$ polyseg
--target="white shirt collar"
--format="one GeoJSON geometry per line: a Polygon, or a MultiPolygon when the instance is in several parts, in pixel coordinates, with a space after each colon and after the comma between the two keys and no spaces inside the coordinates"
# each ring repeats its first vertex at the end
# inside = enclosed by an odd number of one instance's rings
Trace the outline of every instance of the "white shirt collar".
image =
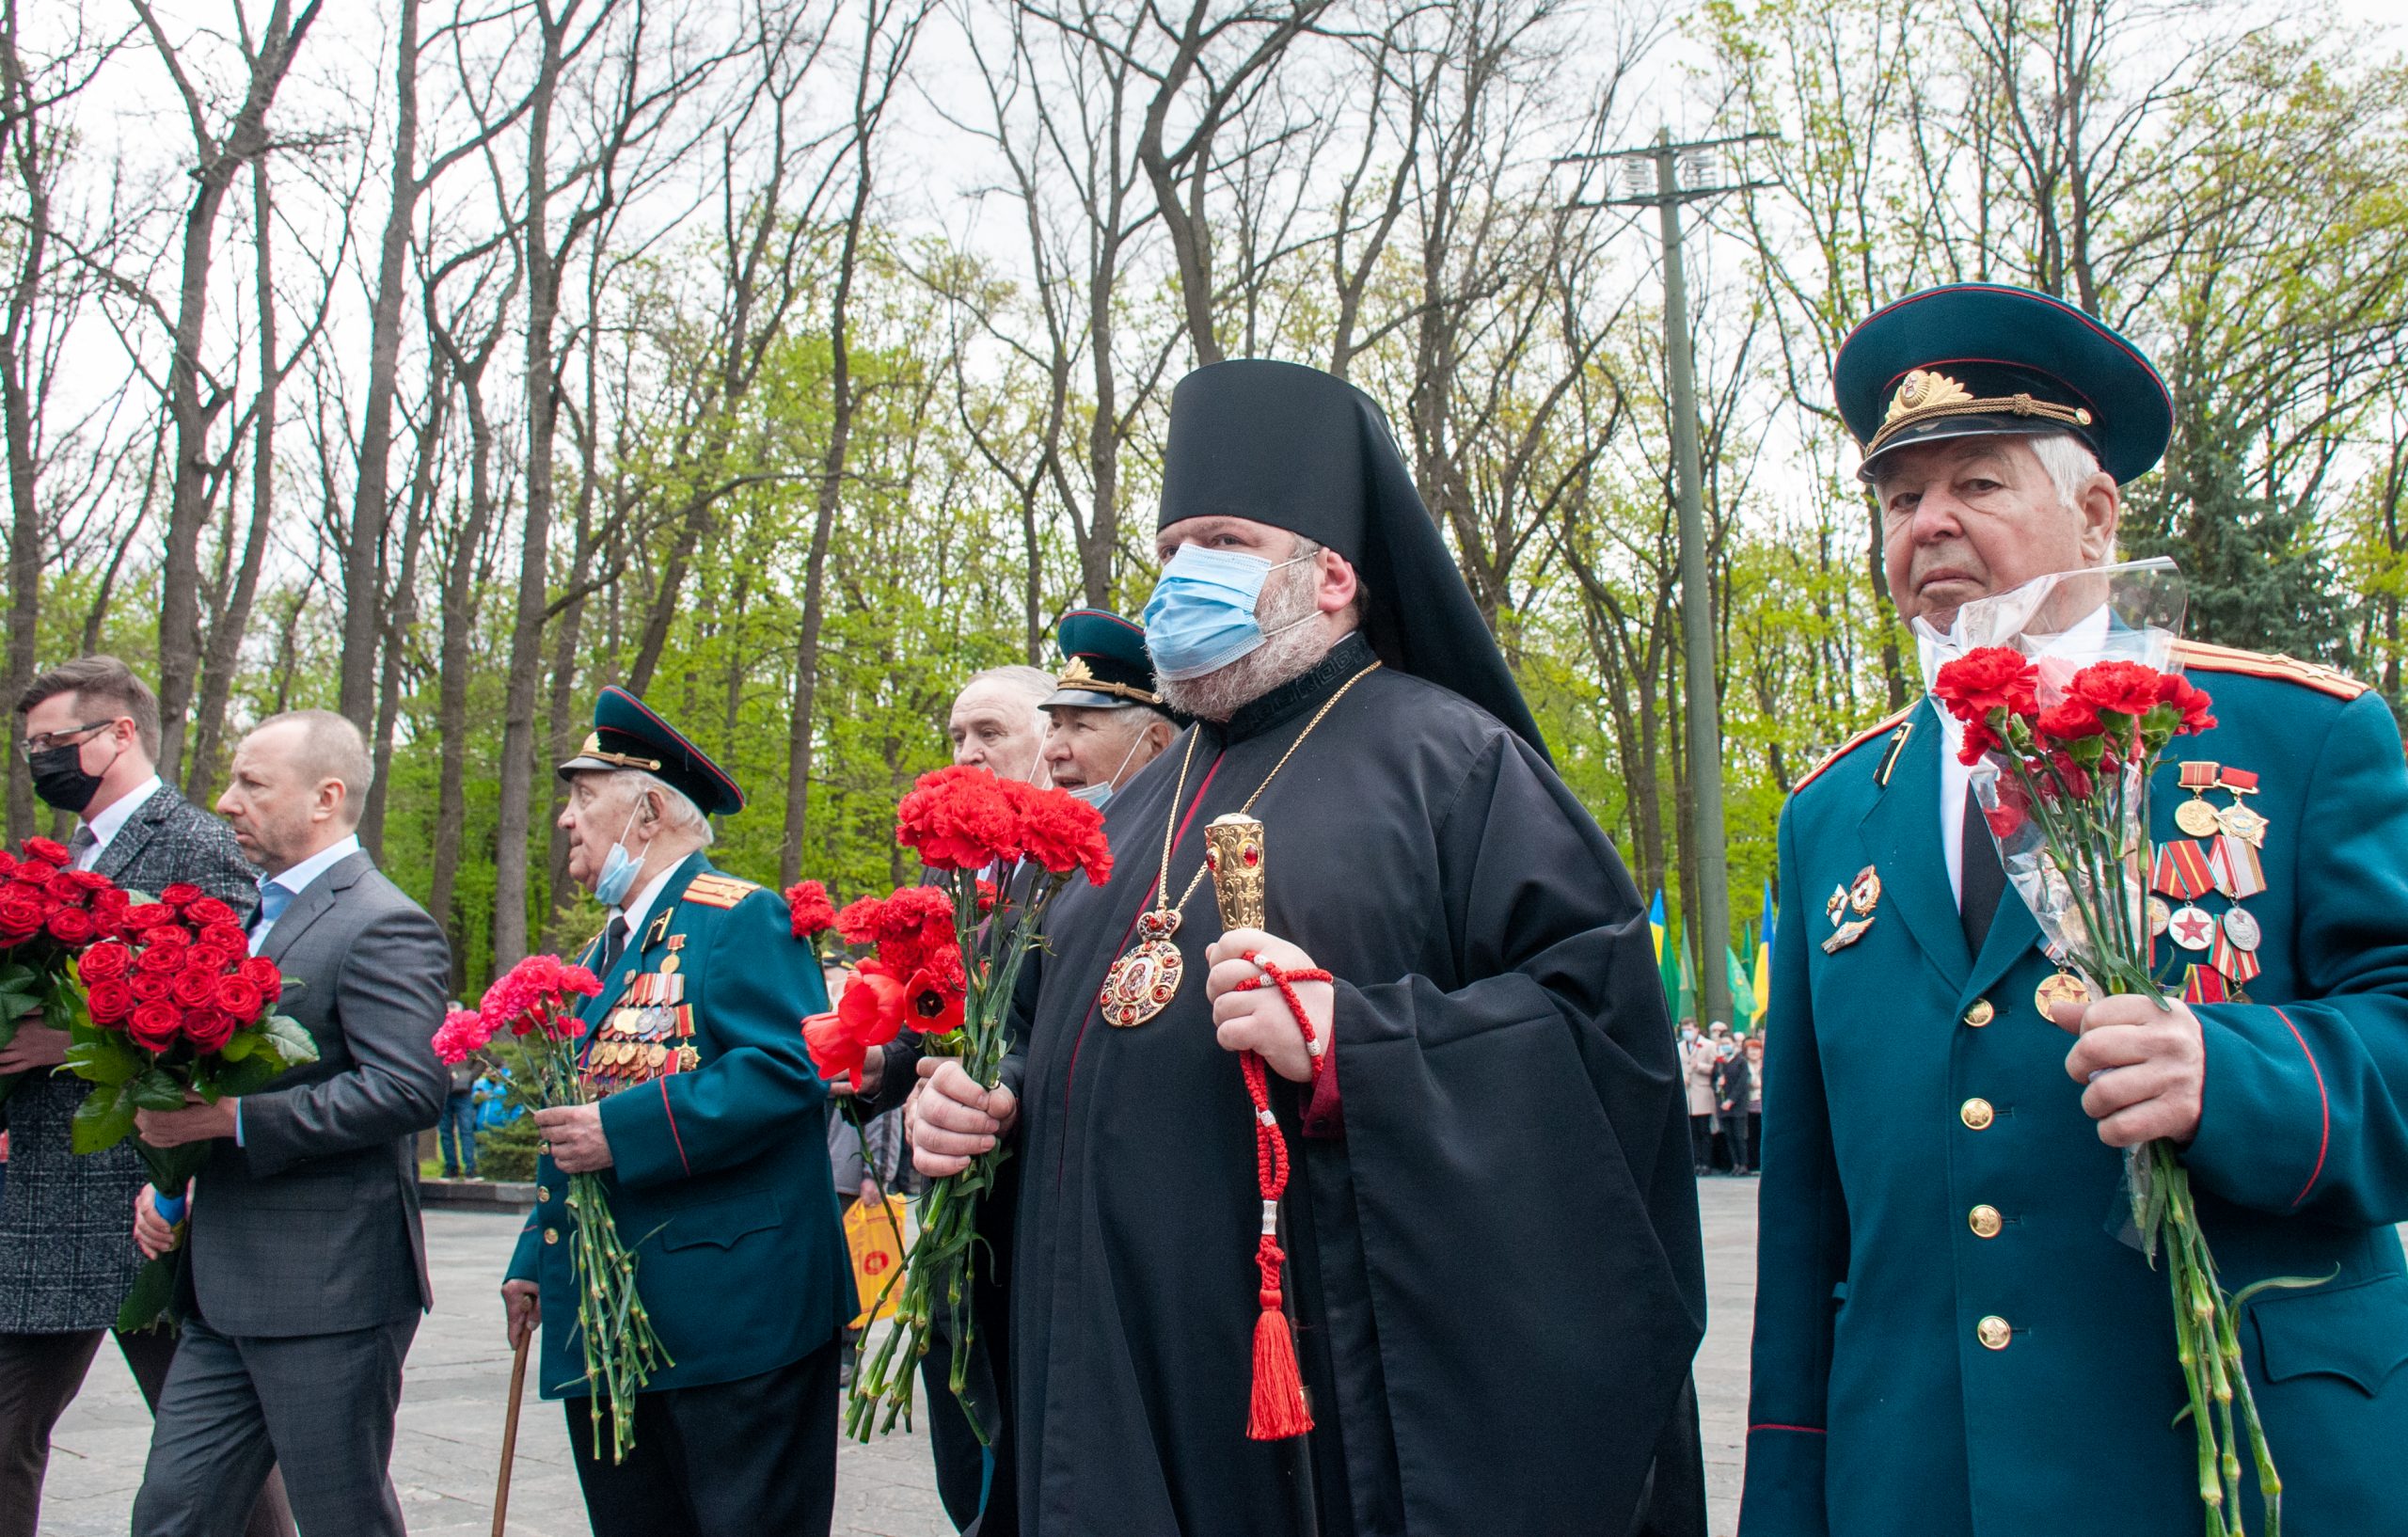
{"type": "Polygon", "coordinates": [[[673,863],[669,867],[648,880],[625,906],[617,911],[626,925],[630,946],[634,945],[634,936],[639,933],[653,906],[669,879],[679,871],[692,855],[689,854],[673,863]]]}
{"type": "Polygon", "coordinates": [[[95,839],[95,846],[85,867],[90,867],[90,861],[96,861],[128,819],[164,787],[162,778],[154,774],[103,810],[84,820],[95,839]]]}
{"type": "Polygon", "coordinates": [[[356,834],[348,835],[275,876],[262,879],[262,884],[274,883],[298,897],[312,883],[342,860],[361,851],[362,847],[356,834]]]}

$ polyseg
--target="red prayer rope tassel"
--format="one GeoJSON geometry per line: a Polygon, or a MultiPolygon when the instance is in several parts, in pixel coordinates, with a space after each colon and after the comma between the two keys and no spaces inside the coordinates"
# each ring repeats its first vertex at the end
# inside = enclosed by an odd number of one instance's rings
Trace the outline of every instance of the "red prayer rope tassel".
{"type": "MultiPolygon", "coordinates": [[[[1292,1335],[1282,1307],[1281,1271],[1286,1258],[1276,1237],[1278,1207],[1291,1175],[1286,1142],[1268,1102],[1266,1067],[1259,1054],[1249,1052],[1241,1055],[1241,1066],[1256,1118],[1259,1190],[1263,1201],[1262,1229],[1257,1245],[1260,1308],[1253,1340],[1253,1376],[1247,1434],[1252,1440],[1282,1440],[1308,1433],[1314,1425],[1306,1403],[1292,1335]]],[[[1310,1020],[1291,983],[1295,980],[1330,981],[1332,974],[1316,970],[1287,971],[1249,955],[1265,975],[1237,984],[1240,990],[1252,990],[1266,977],[1277,987],[1306,1039],[1316,1078],[1323,1064],[1310,1020]]]]}

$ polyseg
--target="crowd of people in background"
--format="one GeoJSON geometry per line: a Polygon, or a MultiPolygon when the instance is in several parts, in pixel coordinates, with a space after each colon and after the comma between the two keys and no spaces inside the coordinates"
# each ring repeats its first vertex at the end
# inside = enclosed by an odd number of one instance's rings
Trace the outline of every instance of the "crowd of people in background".
{"type": "Polygon", "coordinates": [[[1729,1024],[1716,1020],[1703,1035],[1693,1018],[1681,1022],[1679,1048],[1688,1112],[1693,1168],[1696,1175],[1723,1174],[1746,1177],[1756,1170],[1763,1105],[1763,1041],[1760,1035],[1734,1031],[1729,1024]]]}

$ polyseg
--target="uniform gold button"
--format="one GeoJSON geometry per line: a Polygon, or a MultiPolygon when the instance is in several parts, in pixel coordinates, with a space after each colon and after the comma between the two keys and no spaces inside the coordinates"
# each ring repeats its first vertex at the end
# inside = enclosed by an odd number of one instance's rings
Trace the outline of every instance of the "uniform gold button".
{"type": "Polygon", "coordinates": [[[1968,1009],[1963,1017],[1963,1022],[1968,1027],[1982,1028],[1991,1022],[1996,1016],[1996,1009],[1988,999],[1977,999],[1968,1009]]]}
{"type": "Polygon", "coordinates": [[[547,1245],[556,1244],[559,1241],[560,1237],[558,1229],[546,1228],[544,1237],[544,1241],[547,1245]]]}
{"type": "Polygon", "coordinates": [[[2007,1321],[1995,1315],[1981,1318],[1976,1326],[1977,1340],[1986,1348],[1994,1351],[2003,1351],[2010,1342],[2013,1331],[2007,1321]]]}
{"type": "Polygon", "coordinates": [[[1966,1100],[1960,1108],[1960,1119],[1968,1129],[1978,1132],[1988,1128],[1995,1120],[1995,1111],[1988,1101],[1979,1098],[1966,1100]]]}
{"type": "Polygon", "coordinates": [[[1968,1221],[1972,1231],[1980,1238],[1988,1239],[1998,1236],[2003,1228],[2003,1217],[1996,1208],[1987,1204],[1980,1204],[1972,1208],[1968,1215],[1968,1221]]]}

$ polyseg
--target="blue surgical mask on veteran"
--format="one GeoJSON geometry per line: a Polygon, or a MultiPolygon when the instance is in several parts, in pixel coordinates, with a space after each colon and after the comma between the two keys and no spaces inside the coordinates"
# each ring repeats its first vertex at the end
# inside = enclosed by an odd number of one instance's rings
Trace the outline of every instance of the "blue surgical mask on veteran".
{"type": "MultiPolygon", "coordinates": [[[[1181,681],[1209,674],[1254,652],[1268,641],[1255,610],[1262,589],[1273,572],[1312,558],[1303,555],[1277,563],[1251,555],[1188,545],[1180,547],[1164,567],[1143,613],[1147,645],[1161,678],[1181,681]]],[[[1316,613],[1309,612],[1273,634],[1309,621],[1316,613]]]]}
{"type": "Polygon", "coordinates": [[[608,852],[594,887],[594,895],[605,907],[615,908],[623,905],[642,864],[641,860],[629,854],[624,845],[625,836],[631,830],[642,809],[641,801],[629,817],[620,836],[608,852]]]}
{"type": "Polygon", "coordinates": [[[1069,790],[1069,794],[1101,812],[1104,811],[1115,793],[1117,780],[1125,771],[1138,746],[1143,743],[1143,729],[1133,737],[1119,765],[1106,780],[1069,790]]]}

